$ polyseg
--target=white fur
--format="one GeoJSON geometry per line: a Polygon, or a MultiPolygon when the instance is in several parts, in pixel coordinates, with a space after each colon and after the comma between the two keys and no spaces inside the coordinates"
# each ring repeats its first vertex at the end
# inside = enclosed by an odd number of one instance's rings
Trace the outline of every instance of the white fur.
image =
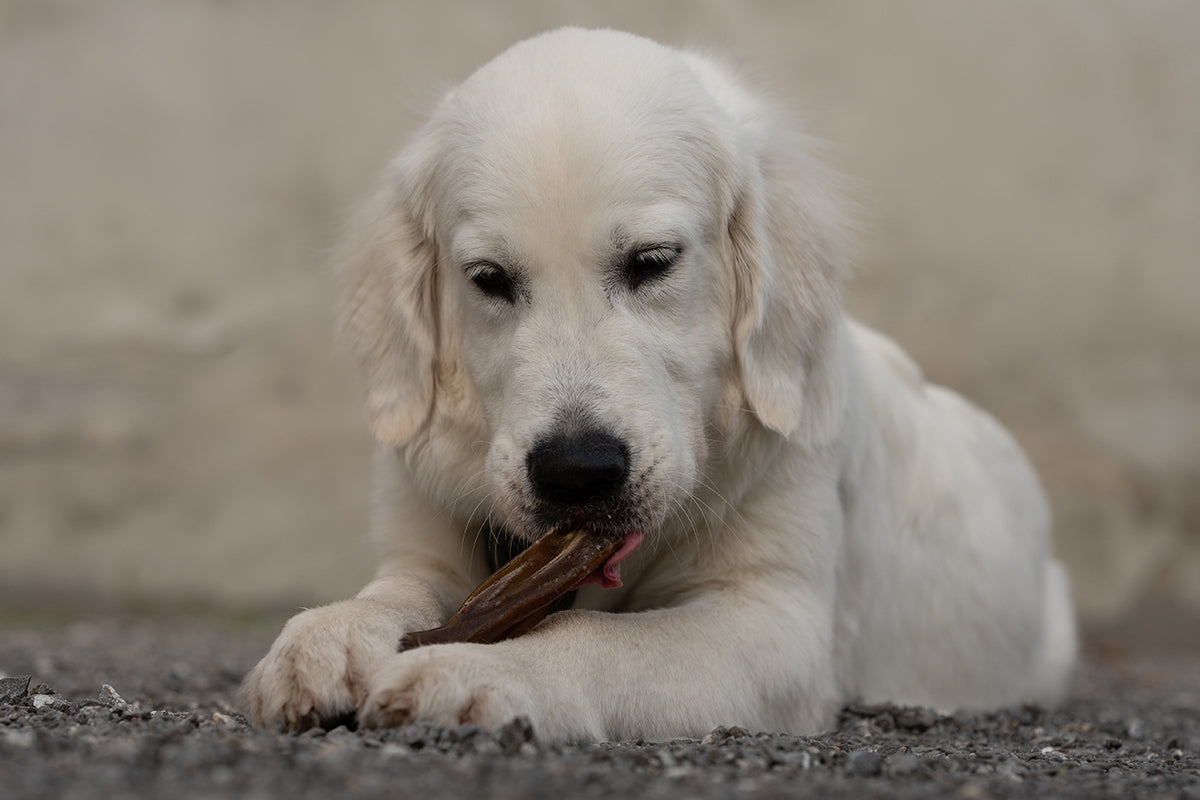
{"type": "Polygon", "coordinates": [[[244,690],[256,721],[299,728],[356,708],[363,724],[388,725],[412,719],[497,726],[525,714],[543,737],[578,739],[696,736],[720,724],[800,732],[817,732],[848,699],[978,708],[1062,698],[1073,661],[1076,637],[1065,575],[1049,553],[1048,513],[1036,477],[1014,442],[992,419],[949,391],[929,384],[894,343],[844,318],[840,308],[846,237],[833,182],[803,138],[793,136],[720,65],[617,32],[564,29],[515,45],[454,90],[395,164],[392,177],[347,237],[340,263],[343,326],[364,367],[369,417],[378,437],[372,526],[381,551],[378,577],[357,598],[297,615],[248,678],[244,690]],[[632,491],[625,510],[647,541],[625,564],[623,589],[583,589],[575,610],[555,614],[526,636],[493,645],[440,645],[394,654],[402,633],[441,624],[486,571],[480,529],[486,519],[530,540],[542,533],[524,468],[529,447],[575,414],[585,414],[629,443],[632,491]],[[664,241],[682,246],[682,256],[665,278],[634,291],[613,275],[623,247],[664,241]],[[484,259],[521,275],[521,295],[512,305],[486,297],[464,274],[484,259]]]}

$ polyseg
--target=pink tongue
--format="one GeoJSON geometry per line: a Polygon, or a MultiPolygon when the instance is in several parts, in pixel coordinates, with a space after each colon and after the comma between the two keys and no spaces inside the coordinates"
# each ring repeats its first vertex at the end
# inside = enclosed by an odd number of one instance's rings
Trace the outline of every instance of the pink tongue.
{"type": "Polygon", "coordinates": [[[620,563],[638,547],[644,538],[643,533],[639,531],[633,531],[626,535],[619,549],[599,568],[595,570],[578,583],[574,588],[577,589],[590,584],[598,584],[607,589],[622,587],[620,563]]]}

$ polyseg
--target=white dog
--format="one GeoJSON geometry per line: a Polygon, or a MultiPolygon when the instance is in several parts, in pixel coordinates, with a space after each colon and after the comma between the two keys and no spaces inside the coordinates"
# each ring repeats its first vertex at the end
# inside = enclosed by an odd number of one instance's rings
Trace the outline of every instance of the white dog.
{"type": "Polygon", "coordinates": [[[849,699],[957,708],[1058,701],[1066,690],[1075,654],[1075,632],[1065,573],[1049,553],[1048,512],[1037,479],[1017,446],[993,419],[945,389],[931,385],[892,342],[846,319],[840,308],[846,237],[832,182],[803,139],[785,135],[769,110],[713,61],[619,32],[565,29],[521,42],[482,68],[445,98],[348,238],[340,262],[343,324],[365,371],[370,422],[378,438],[372,526],[380,548],[378,576],[356,598],[296,615],[247,679],[243,695],[258,723],[304,728],[356,711],[362,725],[388,726],[414,720],[495,727],[525,715],[541,737],[575,739],[696,737],[721,724],[795,732],[818,732],[849,699]],[[498,529],[524,543],[568,522],[626,534],[626,546],[579,592],[573,609],[553,614],[529,634],[496,644],[444,644],[396,653],[403,633],[438,626],[488,572],[486,540],[498,529]]]}

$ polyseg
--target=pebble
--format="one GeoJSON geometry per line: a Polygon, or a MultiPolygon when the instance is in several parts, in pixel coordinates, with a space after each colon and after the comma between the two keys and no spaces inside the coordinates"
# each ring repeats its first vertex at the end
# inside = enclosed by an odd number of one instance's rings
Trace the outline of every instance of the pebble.
{"type": "Polygon", "coordinates": [[[130,703],[124,700],[118,692],[110,684],[103,684],[97,698],[102,703],[121,711],[134,710],[130,703]]]}
{"type": "Polygon", "coordinates": [[[525,744],[534,741],[534,734],[531,722],[526,718],[522,717],[514,720],[499,730],[496,737],[503,752],[511,754],[520,751],[525,744]]]}
{"type": "Polygon", "coordinates": [[[746,738],[750,734],[739,726],[728,727],[721,726],[716,728],[704,737],[701,743],[707,745],[720,743],[732,739],[746,738]]]}
{"type": "Polygon", "coordinates": [[[9,747],[22,748],[29,748],[33,746],[36,740],[36,736],[34,731],[30,729],[2,729],[0,732],[0,742],[9,747]]]}
{"type": "Polygon", "coordinates": [[[971,781],[961,785],[954,795],[958,800],[983,800],[988,797],[989,793],[986,787],[980,782],[971,781]]]}
{"type": "Polygon", "coordinates": [[[894,777],[902,777],[914,774],[921,768],[921,761],[914,755],[910,753],[897,753],[887,757],[884,763],[884,768],[889,776],[894,777]]]}
{"type": "Polygon", "coordinates": [[[869,777],[878,775],[882,772],[884,760],[877,752],[870,750],[859,750],[852,753],[848,762],[848,769],[851,774],[860,777],[869,777]]]}
{"type": "Polygon", "coordinates": [[[1009,758],[997,767],[996,773],[1014,782],[1021,782],[1028,771],[1016,758],[1009,758]]]}
{"type": "Polygon", "coordinates": [[[911,731],[925,731],[932,727],[937,721],[936,712],[929,708],[907,707],[898,710],[895,715],[895,721],[898,727],[911,731]]]}
{"type": "Polygon", "coordinates": [[[47,709],[65,713],[73,713],[76,709],[75,705],[52,689],[44,684],[39,684],[28,696],[28,701],[32,704],[33,708],[38,710],[47,709]]]}
{"type": "Polygon", "coordinates": [[[17,704],[22,702],[26,699],[32,676],[27,674],[25,675],[0,678],[0,704],[17,704]]]}

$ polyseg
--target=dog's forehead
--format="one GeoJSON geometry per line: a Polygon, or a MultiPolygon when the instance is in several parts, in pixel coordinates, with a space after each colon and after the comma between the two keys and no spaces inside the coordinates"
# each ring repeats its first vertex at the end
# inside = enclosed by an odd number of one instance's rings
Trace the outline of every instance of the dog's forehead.
{"type": "Polygon", "coordinates": [[[519,44],[481,69],[446,99],[435,120],[444,155],[441,184],[446,201],[468,205],[462,212],[473,216],[488,208],[503,208],[509,216],[525,205],[533,214],[576,209],[594,215],[597,208],[631,202],[654,203],[697,199],[718,190],[728,160],[723,112],[678,52],[636,37],[592,31],[562,31],[519,44]]]}

